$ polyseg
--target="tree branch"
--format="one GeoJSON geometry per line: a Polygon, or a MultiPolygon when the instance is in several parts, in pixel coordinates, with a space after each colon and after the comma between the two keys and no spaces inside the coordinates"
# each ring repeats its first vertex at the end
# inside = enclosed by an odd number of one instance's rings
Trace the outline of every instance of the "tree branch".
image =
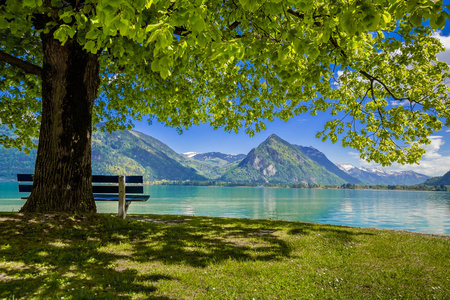
{"type": "Polygon", "coordinates": [[[290,8],[286,11],[289,13],[295,16],[300,19],[304,19],[304,14],[300,14],[299,12],[295,11],[291,8],[290,8]]]}
{"type": "Polygon", "coordinates": [[[344,59],[347,59],[348,58],[346,54],[343,50],[338,44],[335,39],[334,39],[332,35],[330,35],[330,40],[333,45],[335,48],[340,50],[340,52],[344,59]]]}
{"type": "Polygon", "coordinates": [[[38,66],[10,55],[2,51],[0,51],[0,61],[6,62],[7,63],[15,67],[17,67],[29,74],[35,75],[41,78],[42,68],[38,66]]]}
{"type": "MultiPolygon", "coordinates": [[[[387,85],[378,78],[371,75],[366,72],[361,70],[360,73],[361,74],[363,75],[373,83],[375,81],[381,84],[384,88],[391,96],[394,100],[400,101],[407,100],[411,101],[412,100],[408,97],[399,98],[394,95],[387,85]]],[[[416,102],[415,100],[414,102],[416,102]]]]}
{"type": "Polygon", "coordinates": [[[230,26],[229,24],[228,30],[231,31],[238,27],[238,26],[242,23],[238,21],[234,21],[230,26]]]}
{"type": "Polygon", "coordinates": [[[174,32],[173,32],[174,34],[179,36],[183,36],[183,37],[188,35],[192,32],[190,31],[185,27],[183,26],[176,26],[174,32]]]}

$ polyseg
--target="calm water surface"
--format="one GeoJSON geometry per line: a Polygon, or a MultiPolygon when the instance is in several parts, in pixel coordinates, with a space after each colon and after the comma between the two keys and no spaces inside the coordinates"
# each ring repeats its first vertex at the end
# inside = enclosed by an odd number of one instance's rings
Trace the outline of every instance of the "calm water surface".
{"type": "MultiPolygon", "coordinates": [[[[274,219],[368,227],[399,229],[432,233],[443,233],[450,234],[450,192],[394,191],[366,190],[334,190],[255,188],[216,187],[168,186],[146,186],[144,191],[152,196],[148,202],[131,204],[128,213],[176,214],[188,215],[274,219]]],[[[17,191],[17,183],[0,183],[0,211],[18,211],[25,201],[19,200],[21,196],[17,191]]],[[[98,212],[113,213],[117,212],[117,203],[109,202],[97,202],[98,212]]]]}

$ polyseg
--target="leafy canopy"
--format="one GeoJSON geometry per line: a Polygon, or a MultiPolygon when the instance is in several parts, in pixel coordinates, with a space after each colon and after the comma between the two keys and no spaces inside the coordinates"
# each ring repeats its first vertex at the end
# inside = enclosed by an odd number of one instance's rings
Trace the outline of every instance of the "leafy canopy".
{"type": "MultiPolygon", "coordinates": [[[[330,112],[333,117],[316,136],[324,140],[328,138],[359,150],[362,158],[379,162],[385,165],[395,161],[402,163],[417,163],[424,152],[419,145],[430,143],[428,136],[445,125],[450,126],[448,88],[445,82],[449,78],[448,65],[435,59],[443,47],[431,32],[443,27],[449,15],[441,1],[423,0],[334,0],[231,0],[72,0],[2,0],[0,4],[0,51],[41,67],[43,56],[40,40],[41,33],[52,33],[62,44],[74,39],[88,51],[98,54],[101,68],[101,92],[94,109],[94,122],[104,121],[107,130],[130,127],[130,118],[139,120],[146,118],[182,129],[201,123],[210,123],[213,127],[235,132],[243,126],[249,134],[265,129],[264,122],[279,118],[285,120],[302,113],[330,112]]],[[[2,96],[0,104],[0,122],[15,128],[16,139],[0,136],[4,146],[29,147],[33,145],[31,138],[38,133],[40,105],[40,77],[2,61],[0,55],[2,96]]]]}

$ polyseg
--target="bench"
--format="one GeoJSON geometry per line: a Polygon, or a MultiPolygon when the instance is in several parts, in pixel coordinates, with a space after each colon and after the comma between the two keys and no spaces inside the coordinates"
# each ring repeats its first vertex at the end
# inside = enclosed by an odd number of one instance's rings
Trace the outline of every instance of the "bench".
{"type": "MultiPolygon", "coordinates": [[[[129,176],[107,175],[93,175],[92,178],[94,198],[95,201],[118,201],[118,216],[125,219],[129,205],[133,202],[138,201],[147,201],[150,197],[150,195],[143,195],[143,176],[129,176]],[[131,184],[133,185],[126,185],[131,184]],[[140,184],[142,185],[135,185],[140,184]]],[[[28,182],[33,182],[33,174],[17,174],[18,183],[27,182],[29,184],[19,184],[19,192],[25,192],[30,193],[32,190],[32,185],[28,182]]],[[[29,197],[22,197],[22,199],[26,199],[29,197]]]]}

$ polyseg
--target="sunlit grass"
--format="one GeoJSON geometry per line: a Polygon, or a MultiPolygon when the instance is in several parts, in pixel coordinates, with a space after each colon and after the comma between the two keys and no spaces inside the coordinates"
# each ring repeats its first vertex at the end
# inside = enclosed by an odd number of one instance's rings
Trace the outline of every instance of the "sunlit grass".
{"type": "Polygon", "coordinates": [[[11,299],[166,299],[358,299],[368,298],[446,299],[450,293],[450,240],[448,236],[441,237],[393,231],[278,221],[177,216],[135,215],[125,221],[109,215],[70,216],[66,215],[25,215],[3,212],[0,216],[0,298],[11,299]]]}

